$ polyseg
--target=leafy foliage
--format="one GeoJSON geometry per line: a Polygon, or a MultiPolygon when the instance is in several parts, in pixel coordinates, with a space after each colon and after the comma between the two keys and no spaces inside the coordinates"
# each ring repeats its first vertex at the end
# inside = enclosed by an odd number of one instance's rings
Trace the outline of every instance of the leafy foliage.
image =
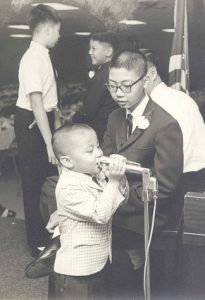
{"type": "MultiPolygon", "coordinates": [[[[123,19],[127,19],[131,18],[133,13],[137,6],[137,0],[111,0],[113,1],[107,0],[75,0],[75,3],[87,10],[93,15],[100,19],[105,25],[108,29],[109,28],[115,29],[120,26],[118,22],[123,19]]],[[[69,1],[65,1],[63,2],[67,2],[69,1]]]]}
{"type": "MultiPolygon", "coordinates": [[[[123,19],[127,19],[131,18],[133,13],[137,7],[139,0],[73,0],[75,1],[69,0],[63,0],[62,2],[63,4],[74,5],[78,6],[86,10],[92,15],[93,15],[103,22],[105,26],[109,29],[110,28],[115,29],[119,27],[120,25],[118,22],[123,19]]],[[[31,0],[12,0],[11,4],[13,9],[17,11],[21,9],[23,6],[28,5],[34,1],[31,0]]]]}
{"type": "Polygon", "coordinates": [[[13,9],[17,11],[21,9],[24,5],[27,5],[33,2],[32,0],[12,0],[11,3],[13,9]]]}

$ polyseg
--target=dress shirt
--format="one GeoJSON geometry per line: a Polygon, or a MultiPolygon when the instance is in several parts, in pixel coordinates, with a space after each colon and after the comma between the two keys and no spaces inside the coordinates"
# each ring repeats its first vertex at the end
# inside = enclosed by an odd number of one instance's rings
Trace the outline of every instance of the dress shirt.
{"type": "Polygon", "coordinates": [[[142,116],[149,100],[149,97],[146,95],[144,98],[135,109],[131,112],[131,111],[127,109],[126,112],[126,118],[128,114],[131,114],[133,118],[132,121],[132,132],[134,131],[138,124],[138,117],[142,116]]]}
{"type": "Polygon", "coordinates": [[[162,82],[154,88],[150,96],[153,100],[178,121],[180,127],[183,135],[183,142],[184,164],[184,173],[188,172],[197,171],[201,169],[205,168],[205,125],[202,117],[200,113],[197,105],[193,99],[186,94],[180,91],[174,89],[167,86],[162,82]]]}
{"type": "Polygon", "coordinates": [[[117,184],[108,183],[102,179],[97,183],[93,181],[91,176],[63,169],[56,188],[57,207],[59,219],[59,226],[61,238],[61,246],[57,253],[54,268],[55,272],[62,274],[76,276],[84,276],[93,274],[103,269],[109,256],[111,261],[111,236],[112,216],[118,208],[128,196],[128,186],[122,191],[117,184]]]}
{"type": "Polygon", "coordinates": [[[16,106],[25,109],[32,111],[29,94],[34,92],[38,92],[42,93],[43,106],[47,112],[52,111],[56,107],[58,102],[57,95],[57,90],[55,78],[50,58],[48,49],[36,42],[32,41],[31,42],[30,46],[23,56],[20,62],[19,71],[19,92],[16,106]]]}

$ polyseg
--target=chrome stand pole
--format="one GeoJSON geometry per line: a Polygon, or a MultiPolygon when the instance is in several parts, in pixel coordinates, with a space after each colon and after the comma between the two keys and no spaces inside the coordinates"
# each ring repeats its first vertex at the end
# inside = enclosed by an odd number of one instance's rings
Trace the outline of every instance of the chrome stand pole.
{"type": "Polygon", "coordinates": [[[142,173],[143,185],[143,195],[142,199],[144,203],[144,239],[145,253],[146,263],[144,273],[145,271],[144,278],[144,296],[145,300],[150,300],[151,298],[150,277],[150,260],[148,248],[149,246],[149,237],[150,233],[149,222],[149,204],[152,199],[151,194],[152,190],[152,194],[157,193],[157,183],[156,178],[152,177],[151,176],[151,172],[150,170],[145,168],[142,173]]]}

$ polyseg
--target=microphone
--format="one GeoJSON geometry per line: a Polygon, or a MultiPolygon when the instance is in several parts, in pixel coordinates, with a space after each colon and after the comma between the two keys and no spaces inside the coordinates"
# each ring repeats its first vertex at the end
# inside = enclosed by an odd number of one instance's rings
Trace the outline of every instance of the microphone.
{"type": "MultiPolygon", "coordinates": [[[[126,171],[127,173],[131,173],[142,174],[144,169],[145,168],[142,168],[140,164],[132,161],[126,161],[126,171]]],[[[109,165],[111,161],[112,158],[104,156],[103,155],[100,159],[100,164],[102,164],[109,165]]]]}
{"type": "MultiPolygon", "coordinates": [[[[126,161],[126,172],[129,173],[138,174],[142,175],[143,185],[143,189],[148,190],[152,190],[153,192],[153,198],[156,199],[157,199],[158,187],[158,183],[156,178],[152,177],[151,178],[151,173],[150,169],[141,167],[142,166],[138,163],[131,161],[126,161]]],[[[99,163],[102,164],[109,165],[111,161],[112,158],[110,157],[103,156],[99,159],[99,163]]]]}

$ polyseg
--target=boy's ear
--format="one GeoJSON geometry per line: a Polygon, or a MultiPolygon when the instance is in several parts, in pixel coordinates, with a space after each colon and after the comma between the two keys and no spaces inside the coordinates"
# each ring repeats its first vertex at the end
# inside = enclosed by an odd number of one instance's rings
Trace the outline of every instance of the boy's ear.
{"type": "Polygon", "coordinates": [[[72,169],[74,165],[73,166],[73,162],[72,159],[68,156],[61,156],[60,158],[60,162],[62,165],[63,166],[66,168],[72,169]]]}
{"type": "Polygon", "coordinates": [[[45,33],[46,31],[47,35],[49,31],[49,25],[50,24],[46,23],[42,25],[42,27],[45,33]]]}
{"type": "Polygon", "coordinates": [[[113,49],[109,44],[105,49],[106,56],[108,57],[112,57],[113,53],[113,49]]]}
{"type": "Polygon", "coordinates": [[[44,30],[47,35],[53,34],[52,33],[52,28],[51,23],[48,22],[44,24],[44,30]]]}
{"type": "Polygon", "coordinates": [[[152,80],[153,81],[155,81],[157,77],[158,74],[155,66],[152,66],[148,69],[147,74],[152,80]]]}

